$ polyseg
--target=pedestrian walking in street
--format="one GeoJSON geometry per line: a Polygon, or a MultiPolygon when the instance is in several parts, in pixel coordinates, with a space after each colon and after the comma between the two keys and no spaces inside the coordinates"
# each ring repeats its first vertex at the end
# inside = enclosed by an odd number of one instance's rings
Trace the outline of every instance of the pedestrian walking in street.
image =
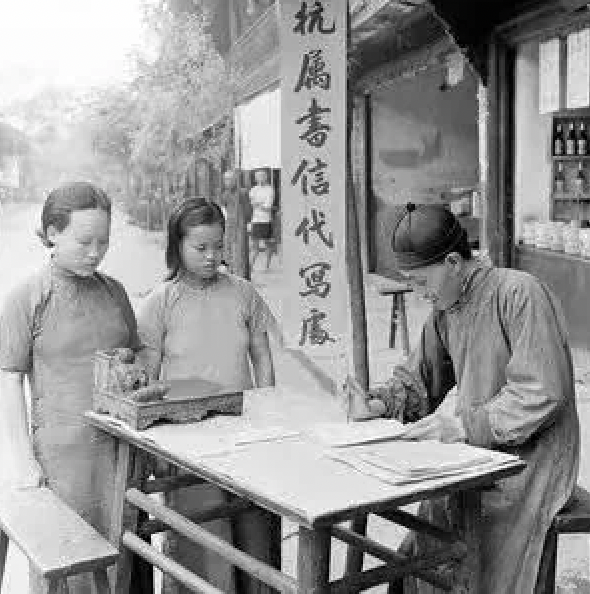
{"type": "MultiPolygon", "coordinates": [[[[111,498],[116,459],[114,442],[84,422],[83,413],[92,409],[93,363],[96,351],[121,347],[137,349],[139,345],[135,317],[125,290],[119,282],[96,271],[109,247],[111,216],[111,201],[103,190],[88,183],[78,182],[62,185],[48,194],[42,210],[40,236],[45,246],[52,251],[48,264],[14,288],[4,300],[0,315],[0,447],[1,454],[0,483],[4,487],[33,487],[46,484],[102,534],[108,537],[111,521],[111,498]],[[31,435],[28,431],[24,385],[27,379],[31,390],[31,435]]],[[[92,594],[91,577],[79,576],[67,580],[72,594],[92,594]]],[[[30,574],[30,593],[46,592],[36,575],[30,574]]]]}
{"type": "MultiPolygon", "coordinates": [[[[534,277],[518,270],[495,268],[473,257],[464,231],[452,213],[443,207],[411,204],[396,218],[392,239],[392,260],[404,279],[433,304],[433,311],[425,324],[419,342],[407,363],[394,369],[391,379],[385,386],[365,393],[355,381],[348,382],[352,418],[359,420],[383,415],[410,422],[404,438],[465,442],[518,455],[528,463],[522,474],[504,480],[482,494],[481,557],[482,567],[481,594],[530,594],[544,591],[544,576],[538,575],[545,539],[553,518],[569,500],[578,476],[580,433],[575,398],[573,369],[565,322],[558,302],[544,285],[534,277]],[[457,389],[455,406],[440,405],[454,385],[457,389]]],[[[448,499],[423,502],[419,514],[444,527],[454,523],[460,508],[448,499]]],[[[410,555],[430,549],[434,544],[426,536],[409,535],[401,550],[410,555]]],[[[405,579],[405,592],[432,592],[437,590],[415,579],[405,579]]]]}
{"type": "MultiPolygon", "coordinates": [[[[275,322],[269,308],[249,281],[219,270],[224,248],[224,217],[218,205],[205,199],[186,200],[171,213],[168,224],[166,262],[169,272],[167,279],[152,291],[138,309],[139,335],[145,347],[144,355],[153,376],[162,379],[197,378],[211,382],[228,392],[273,386],[275,381],[268,334],[275,322]]],[[[176,534],[168,534],[165,541],[165,552],[224,592],[262,593],[270,590],[239,570],[235,575],[232,566],[220,557],[176,534]]],[[[232,525],[226,519],[208,523],[207,529],[260,559],[280,567],[280,521],[267,512],[258,509],[239,516],[232,525]]],[[[168,494],[167,504],[187,515],[225,501],[224,491],[210,485],[198,485],[168,494]]],[[[163,594],[189,591],[165,575],[163,594]]]]}
{"type": "Polygon", "coordinates": [[[274,202],[274,190],[267,176],[266,170],[260,169],[255,172],[255,184],[250,190],[249,195],[252,208],[251,231],[251,269],[253,272],[256,261],[261,251],[265,252],[266,258],[266,270],[270,269],[270,263],[274,249],[271,244],[273,237],[272,219],[274,202]]]}

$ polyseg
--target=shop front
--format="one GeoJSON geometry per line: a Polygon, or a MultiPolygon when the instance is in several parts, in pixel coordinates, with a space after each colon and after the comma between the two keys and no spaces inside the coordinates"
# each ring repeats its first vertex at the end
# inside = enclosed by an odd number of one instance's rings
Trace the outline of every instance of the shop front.
{"type": "Polygon", "coordinates": [[[588,298],[590,287],[590,151],[586,129],[590,123],[590,16],[585,9],[574,19],[560,26],[528,32],[527,38],[515,41],[514,84],[514,229],[513,266],[532,273],[547,284],[560,300],[567,318],[572,346],[590,349],[590,317],[588,313],[588,298]]]}

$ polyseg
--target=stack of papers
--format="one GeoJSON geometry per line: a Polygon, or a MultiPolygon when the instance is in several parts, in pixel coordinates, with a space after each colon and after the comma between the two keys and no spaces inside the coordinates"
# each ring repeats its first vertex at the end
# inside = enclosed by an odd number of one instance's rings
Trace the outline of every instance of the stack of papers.
{"type": "Polygon", "coordinates": [[[459,443],[447,444],[436,441],[398,441],[348,450],[334,450],[326,451],[325,455],[348,465],[360,472],[374,477],[391,484],[401,484],[439,478],[476,471],[489,466],[495,467],[514,460],[512,456],[459,443]]]}
{"type": "Polygon", "coordinates": [[[306,434],[313,439],[328,447],[345,447],[391,440],[396,439],[402,436],[405,430],[404,425],[396,420],[384,419],[376,419],[367,421],[348,423],[324,423],[316,424],[306,430],[306,434]]]}
{"type": "Polygon", "coordinates": [[[358,455],[365,461],[386,470],[409,477],[424,477],[429,475],[468,470],[475,467],[492,462],[493,458],[490,451],[471,447],[459,443],[443,444],[437,441],[419,441],[397,443],[395,447],[387,450],[362,452],[358,455]]]}

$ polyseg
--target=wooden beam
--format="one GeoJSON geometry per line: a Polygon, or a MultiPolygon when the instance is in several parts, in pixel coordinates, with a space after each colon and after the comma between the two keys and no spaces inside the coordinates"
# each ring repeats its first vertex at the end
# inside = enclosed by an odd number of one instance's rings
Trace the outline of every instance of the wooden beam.
{"type": "Polygon", "coordinates": [[[173,491],[174,490],[181,488],[202,484],[206,481],[194,475],[189,475],[185,475],[157,478],[148,480],[142,490],[147,494],[173,491]]]}
{"type": "Polygon", "coordinates": [[[390,582],[404,575],[410,574],[415,575],[422,580],[432,584],[445,591],[451,591],[452,585],[451,578],[446,577],[435,569],[428,569],[453,561],[454,557],[449,550],[440,550],[427,556],[410,558],[395,563],[395,565],[389,564],[348,576],[330,583],[329,594],[346,594],[370,588],[381,584],[390,582]]]}
{"type": "MultiPolygon", "coordinates": [[[[357,548],[389,564],[396,564],[397,575],[390,576],[392,580],[403,573],[412,573],[421,579],[438,587],[445,588],[449,584],[435,571],[430,568],[437,562],[421,563],[410,571],[406,569],[410,563],[416,561],[416,558],[409,558],[367,537],[359,535],[341,526],[332,526],[331,530],[332,536],[357,548]]],[[[465,546],[460,542],[445,548],[443,552],[446,560],[455,560],[463,558],[466,552],[465,546]]],[[[351,591],[357,591],[360,584],[354,585],[350,584],[351,591]]],[[[356,574],[352,574],[342,579],[351,578],[356,574]]]]}
{"type": "Polygon", "coordinates": [[[376,266],[376,240],[375,235],[372,231],[372,225],[376,211],[373,187],[373,170],[374,166],[373,149],[373,119],[372,100],[370,94],[364,94],[364,122],[365,176],[366,227],[365,229],[367,241],[367,270],[371,272],[375,270],[376,266]]]}
{"type": "Polygon", "coordinates": [[[514,154],[514,110],[515,68],[515,50],[499,40],[497,52],[498,90],[497,124],[498,128],[498,163],[497,167],[498,209],[498,226],[501,231],[499,235],[499,262],[502,267],[511,267],[513,262],[512,253],[512,247],[514,243],[514,169],[515,165],[514,154]]]}
{"type": "Polygon", "coordinates": [[[499,156],[498,147],[499,143],[498,132],[498,49],[497,43],[490,43],[488,58],[488,79],[486,85],[479,83],[478,98],[478,117],[480,176],[480,185],[483,205],[482,238],[483,247],[494,265],[500,265],[500,235],[503,231],[498,227],[499,217],[499,202],[498,179],[499,156]]]}
{"type": "Polygon", "coordinates": [[[123,535],[122,542],[125,547],[175,579],[178,582],[193,592],[200,594],[222,594],[224,593],[168,557],[164,555],[132,533],[127,530],[123,535]]]}
{"type": "Polygon", "coordinates": [[[136,489],[129,489],[126,493],[126,500],[133,505],[147,512],[165,523],[184,537],[216,553],[233,565],[245,571],[253,577],[282,592],[295,594],[297,590],[297,583],[290,577],[251,556],[237,549],[227,542],[188,520],[180,514],[158,502],[136,489]]]}
{"type": "Polygon", "coordinates": [[[458,534],[450,531],[444,530],[408,512],[397,509],[377,513],[378,516],[407,528],[410,530],[427,534],[442,542],[450,544],[455,544],[460,541],[458,534]]]}
{"type": "Polygon", "coordinates": [[[504,26],[498,27],[495,31],[505,42],[514,45],[533,40],[565,35],[574,30],[590,24],[590,13],[570,14],[566,14],[560,13],[555,10],[545,15],[540,15],[534,19],[525,21],[520,24],[512,26],[504,26]]]}
{"type": "MultiPolygon", "coordinates": [[[[218,505],[200,511],[187,517],[188,520],[196,524],[199,524],[222,518],[229,518],[252,509],[254,507],[249,501],[238,499],[231,502],[218,505]]],[[[138,531],[140,535],[145,537],[168,530],[169,528],[168,524],[161,520],[157,519],[151,519],[144,522],[139,526],[138,531]]]]}

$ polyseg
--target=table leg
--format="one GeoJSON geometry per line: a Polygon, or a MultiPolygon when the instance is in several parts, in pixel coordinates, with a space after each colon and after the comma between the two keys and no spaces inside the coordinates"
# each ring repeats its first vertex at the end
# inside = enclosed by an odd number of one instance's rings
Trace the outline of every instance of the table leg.
{"type": "Polygon", "coordinates": [[[314,530],[299,526],[297,576],[299,594],[306,594],[310,593],[319,594],[326,592],[329,582],[330,554],[331,535],[329,528],[318,528],[314,530]]]}
{"type": "MultiPolygon", "coordinates": [[[[364,556],[361,548],[348,544],[347,551],[345,571],[345,575],[349,575],[353,573],[359,573],[363,567],[363,560],[364,556]]],[[[367,528],[368,518],[368,514],[363,514],[352,519],[350,530],[365,537],[367,528]]]]}
{"type": "Polygon", "coordinates": [[[481,575],[481,544],[479,528],[482,520],[481,491],[468,490],[457,494],[459,509],[463,511],[458,516],[460,520],[459,530],[469,552],[466,558],[460,565],[457,571],[456,580],[452,592],[459,594],[476,594],[480,593],[481,575]]]}
{"type": "MultiPolygon", "coordinates": [[[[281,569],[281,517],[258,507],[252,510],[236,516],[231,520],[234,546],[243,551],[279,570],[281,569]]],[[[235,572],[236,578],[236,590],[244,594],[256,593],[261,594],[268,594],[277,593],[274,589],[260,582],[243,570],[236,568],[235,572]]]]}
{"type": "MultiPolygon", "coordinates": [[[[121,546],[121,538],[125,529],[136,533],[138,521],[138,513],[135,508],[126,504],[125,499],[125,493],[129,482],[140,481],[144,474],[143,457],[135,452],[130,445],[120,440],[117,449],[117,459],[115,479],[114,483],[112,519],[110,534],[110,541],[119,548],[120,554],[117,565],[116,582],[115,590],[116,594],[129,594],[132,574],[135,565],[137,571],[142,572],[141,567],[137,567],[137,563],[132,552],[121,546]]],[[[134,578],[133,583],[140,583],[139,579],[134,578]]]]}

